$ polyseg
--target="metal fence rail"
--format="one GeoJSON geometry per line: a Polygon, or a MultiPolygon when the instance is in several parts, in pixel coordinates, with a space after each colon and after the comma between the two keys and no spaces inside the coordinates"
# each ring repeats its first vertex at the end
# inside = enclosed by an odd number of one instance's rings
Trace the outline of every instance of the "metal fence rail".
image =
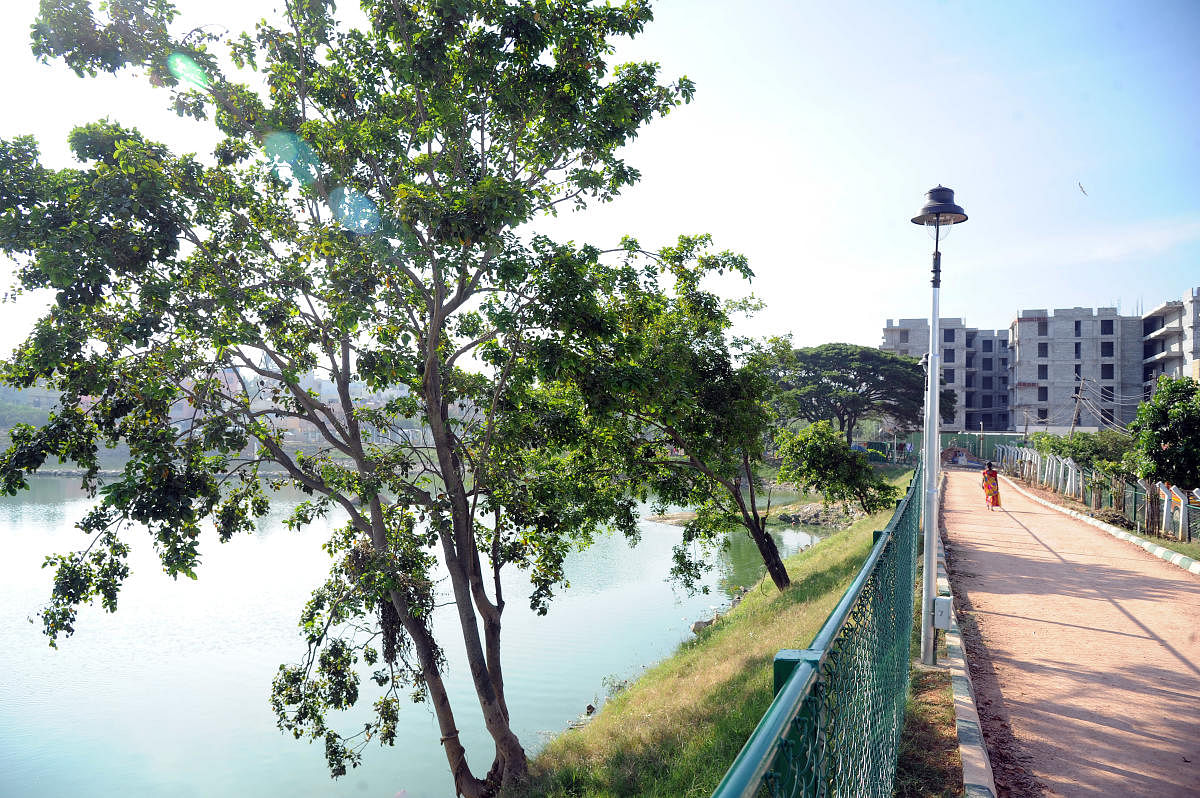
{"type": "Polygon", "coordinates": [[[780,651],[775,660],[775,699],[713,794],[714,798],[749,798],[753,796],[831,798],[843,796],[891,796],[909,681],[909,656],[921,505],[919,468],[886,528],[878,536],[866,562],[807,650],[780,651]]]}

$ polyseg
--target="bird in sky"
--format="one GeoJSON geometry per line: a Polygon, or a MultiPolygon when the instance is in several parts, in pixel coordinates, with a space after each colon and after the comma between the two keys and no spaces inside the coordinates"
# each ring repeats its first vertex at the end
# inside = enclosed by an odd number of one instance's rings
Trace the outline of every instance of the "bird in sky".
{"type": "Polygon", "coordinates": [[[1082,185],[1081,182],[1077,182],[1077,184],[1080,190],[1083,194],[1084,196],[1088,196],[1087,192],[1086,191],[1082,185]]]}

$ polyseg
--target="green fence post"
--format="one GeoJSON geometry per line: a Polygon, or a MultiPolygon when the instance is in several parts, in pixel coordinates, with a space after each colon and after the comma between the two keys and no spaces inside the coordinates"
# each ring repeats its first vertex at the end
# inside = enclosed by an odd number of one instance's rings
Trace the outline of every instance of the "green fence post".
{"type": "Polygon", "coordinates": [[[773,695],[777,695],[784,686],[798,665],[806,662],[811,664],[815,670],[820,661],[822,652],[818,649],[786,650],[777,651],[773,663],[773,695]]]}
{"type": "Polygon", "coordinates": [[[790,650],[786,649],[777,651],[773,661],[773,695],[777,695],[786,683],[798,665],[808,659],[804,656],[808,650],[790,650]]]}

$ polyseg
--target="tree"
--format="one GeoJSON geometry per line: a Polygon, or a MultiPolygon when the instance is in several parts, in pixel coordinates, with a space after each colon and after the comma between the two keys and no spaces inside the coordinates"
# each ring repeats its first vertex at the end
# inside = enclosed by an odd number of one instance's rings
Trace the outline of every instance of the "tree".
{"type": "Polygon", "coordinates": [[[781,430],[779,436],[779,448],[783,462],[778,478],[822,493],[828,501],[844,503],[855,502],[866,512],[872,513],[887,509],[897,498],[899,490],[881,478],[870,465],[866,453],[851,450],[827,421],[819,421],[799,431],[781,430]]]}
{"type": "Polygon", "coordinates": [[[1167,482],[1185,489],[1200,487],[1200,382],[1188,377],[1174,379],[1161,375],[1152,398],[1138,406],[1136,417],[1128,426],[1134,437],[1134,448],[1125,458],[1125,465],[1141,478],[1167,482]]]}
{"type": "Polygon", "coordinates": [[[1114,429],[1101,429],[1094,433],[1075,432],[1073,436],[1063,436],[1041,431],[1030,434],[1030,442],[1037,451],[1071,458],[1078,466],[1112,472],[1119,470],[1123,459],[1134,445],[1130,435],[1114,429]]]}
{"type": "MultiPolygon", "coordinates": [[[[673,575],[689,588],[695,585],[706,565],[695,553],[725,541],[728,535],[742,529],[754,541],[771,579],[783,591],[791,582],[768,527],[770,508],[758,506],[767,488],[760,473],[767,444],[778,436],[779,420],[773,410],[776,388],[771,371],[780,340],[758,341],[730,336],[731,315],[758,309],[754,300],[723,301],[700,285],[705,274],[731,272],[749,279],[752,275],[743,257],[730,253],[706,254],[709,238],[683,236],[676,245],[654,254],[655,261],[676,279],[673,292],[625,293],[609,302],[624,324],[621,343],[593,353],[597,371],[587,373],[588,383],[580,386],[595,413],[617,413],[639,431],[638,465],[651,469],[651,494],[664,512],[667,505],[694,507],[696,515],[684,525],[681,541],[675,548],[673,575]]],[[[799,481],[833,501],[857,501],[870,513],[889,504],[895,489],[878,479],[865,460],[838,439],[815,438],[806,430],[798,438],[812,445],[786,448],[780,478],[799,481]]],[[[638,253],[636,241],[626,240],[627,252],[638,253]]],[[[813,432],[830,429],[818,424],[813,432]]]]}
{"type": "MultiPolygon", "coordinates": [[[[853,442],[854,429],[861,418],[877,415],[891,417],[901,426],[921,426],[925,392],[925,375],[918,360],[874,348],[842,343],[832,343],[819,346],[792,350],[785,345],[771,348],[774,356],[773,374],[781,389],[779,399],[782,416],[814,422],[826,420],[836,421],[848,444],[853,442]]],[[[940,395],[942,421],[953,421],[956,399],[952,389],[944,389],[940,395]]]]}
{"type": "MultiPolygon", "coordinates": [[[[639,431],[639,463],[651,471],[652,495],[663,511],[670,504],[694,507],[697,515],[684,526],[681,543],[675,547],[673,576],[692,589],[706,566],[692,554],[695,543],[703,550],[741,527],[752,538],[775,585],[782,590],[791,583],[767,525],[767,514],[756,505],[763,483],[755,467],[761,464],[764,444],[772,433],[772,417],[767,404],[771,385],[751,340],[729,338],[731,313],[756,307],[751,301],[724,302],[700,286],[704,274],[731,272],[747,278],[752,276],[744,258],[729,252],[704,255],[708,237],[682,237],[676,246],[663,249],[655,260],[676,279],[671,295],[653,292],[614,298],[611,304],[623,320],[623,343],[619,348],[595,353],[596,371],[581,388],[598,411],[617,413],[639,431]]],[[[626,241],[629,252],[637,252],[637,241],[626,241]]]]}
{"type": "Polygon", "coordinates": [[[175,9],[168,0],[78,0],[44,0],[32,36],[37,56],[60,59],[82,76],[131,69],[167,91],[178,114],[213,123],[222,137],[210,159],[180,154],[110,120],[84,125],[69,136],[79,167],[54,171],[42,165],[32,137],[0,142],[0,246],[19,260],[22,286],[55,290],[55,303],[3,369],[4,382],[24,388],[40,380],[63,396],[44,426],[18,426],[0,464],[3,491],[12,494],[50,457],[80,463],[99,504],[78,526],[92,538],[84,551],[58,555],[52,599],[40,617],[52,644],[73,632],[78,604],[93,601],[116,610],[132,526],[147,529],[168,573],[195,578],[202,523],[211,521],[220,540],[250,529],[269,504],[269,489],[288,481],[312,496],[289,520],[297,526],[338,508],[348,519],[328,543],[332,569],[301,615],[308,650],[299,664],[281,667],[271,696],[281,730],[323,741],[333,776],[356,764],[369,739],[392,744],[403,691],[431,702],[457,792],[474,798],[521,783],[526,755],[510,725],[501,660],[502,567],[526,568],[535,586],[529,604],[541,613],[564,580],[563,558],[607,525],[636,536],[631,431],[619,416],[591,414],[578,388],[590,352],[620,327],[604,303],[632,285],[652,295],[656,271],[606,264],[598,249],[556,243],[518,230],[536,215],[613,198],[639,174],[616,154],[641,126],[693,96],[689,80],[660,84],[656,64],[609,65],[612,38],[639,34],[652,15],[642,0],[615,6],[539,0],[362,0],[367,27],[349,30],[334,17],[332,0],[286,0],[280,20],[228,39],[230,69],[213,52],[222,37],[205,29],[174,33],[175,9]],[[443,677],[442,645],[430,624],[437,568],[444,566],[480,712],[493,742],[486,774],[470,769],[443,677]],[[335,731],[333,713],[359,701],[358,662],[372,666],[380,692],[372,721],[352,735],[335,731]],[[97,451],[127,443],[131,457],[117,481],[98,485],[97,451]],[[311,380],[331,383],[337,399],[326,403],[311,380]],[[298,427],[319,442],[298,446],[290,437],[298,427]]]}

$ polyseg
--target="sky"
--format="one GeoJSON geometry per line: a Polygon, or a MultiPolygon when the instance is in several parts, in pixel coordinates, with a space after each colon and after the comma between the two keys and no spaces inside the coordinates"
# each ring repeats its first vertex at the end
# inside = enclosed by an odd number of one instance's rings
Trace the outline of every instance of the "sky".
{"type": "MultiPolygon", "coordinates": [[[[683,233],[711,233],[716,247],[746,254],[756,276],[749,284],[728,278],[715,287],[729,297],[752,293],[767,304],[737,329],[747,335],[790,335],[798,347],[840,341],[876,346],[886,320],[929,316],[931,238],[911,222],[933,185],[949,186],[969,217],[942,245],[941,314],[980,328],[1006,328],[1022,308],[1118,306],[1125,314],[1151,309],[1200,285],[1200,3],[1194,0],[1122,2],[802,2],[662,0],[644,34],[619,46],[617,60],[656,60],[668,79],[685,74],[698,85],[694,101],[647,127],[623,154],[643,179],[612,203],[538,222],[538,229],[560,238],[612,247],[626,233],[655,249],[683,233]]],[[[49,165],[69,166],[65,137],[74,125],[109,117],[184,151],[204,152],[215,139],[210,132],[167,111],[168,94],[131,75],[80,80],[61,64],[39,65],[28,51],[28,27],[36,13],[37,0],[4,0],[0,16],[0,137],[34,134],[49,165]]],[[[275,6],[268,0],[177,0],[185,25],[216,24],[240,32],[275,6]]],[[[26,295],[2,312],[0,353],[19,343],[44,305],[44,298],[26,295]]],[[[11,285],[11,266],[0,258],[0,284],[11,285]]]]}

